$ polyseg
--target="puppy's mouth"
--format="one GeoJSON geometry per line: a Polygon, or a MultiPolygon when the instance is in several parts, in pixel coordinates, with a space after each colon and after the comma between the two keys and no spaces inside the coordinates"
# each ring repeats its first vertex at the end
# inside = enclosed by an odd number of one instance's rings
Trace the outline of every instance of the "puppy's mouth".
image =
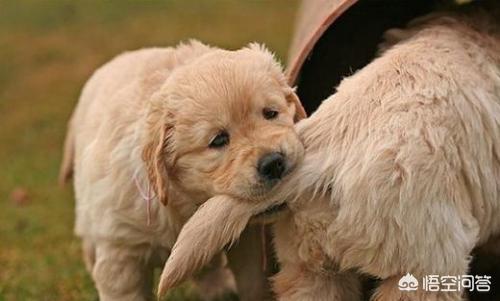
{"type": "Polygon", "coordinates": [[[253,216],[256,217],[267,216],[277,214],[287,209],[288,207],[287,203],[285,202],[284,202],[280,204],[276,204],[269,207],[263,211],[260,212],[253,216]]]}

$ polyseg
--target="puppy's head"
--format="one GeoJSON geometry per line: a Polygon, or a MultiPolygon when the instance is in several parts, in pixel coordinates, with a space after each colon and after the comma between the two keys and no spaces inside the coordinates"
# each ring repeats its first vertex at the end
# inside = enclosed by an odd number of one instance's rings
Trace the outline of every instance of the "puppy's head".
{"type": "Polygon", "coordinates": [[[258,45],[253,44],[238,51],[212,50],[174,70],[160,90],[154,96],[148,118],[150,134],[143,154],[149,176],[158,197],[163,203],[167,202],[167,180],[200,202],[213,196],[222,194],[239,199],[259,200],[293,169],[303,155],[303,147],[293,129],[294,122],[305,117],[305,113],[292,88],[287,85],[281,68],[269,51],[258,45]]]}

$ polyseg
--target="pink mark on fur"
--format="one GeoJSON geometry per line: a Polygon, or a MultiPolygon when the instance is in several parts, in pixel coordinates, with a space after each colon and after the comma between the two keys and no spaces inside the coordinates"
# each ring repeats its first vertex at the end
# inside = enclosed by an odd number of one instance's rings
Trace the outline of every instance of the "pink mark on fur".
{"type": "Polygon", "coordinates": [[[141,187],[141,186],[137,177],[137,173],[135,174],[134,175],[134,180],[138,191],[141,197],[146,201],[147,207],[147,226],[151,226],[151,202],[155,197],[156,199],[156,195],[152,194],[151,191],[151,186],[148,180],[147,185],[147,194],[145,193],[141,187]]]}

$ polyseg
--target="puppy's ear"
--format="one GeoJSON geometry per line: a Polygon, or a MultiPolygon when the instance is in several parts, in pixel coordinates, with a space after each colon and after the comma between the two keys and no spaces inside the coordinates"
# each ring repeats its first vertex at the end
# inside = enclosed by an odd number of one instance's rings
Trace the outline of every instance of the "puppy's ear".
{"type": "Polygon", "coordinates": [[[162,204],[167,205],[168,189],[168,176],[166,160],[168,155],[167,145],[171,135],[173,127],[168,122],[167,115],[161,108],[153,108],[149,110],[148,123],[146,127],[146,141],[142,153],[142,159],[143,159],[150,184],[157,198],[162,204]]]}
{"type": "Polygon", "coordinates": [[[285,96],[288,103],[293,105],[295,107],[294,122],[297,122],[307,117],[307,114],[298,97],[295,92],[293,88],[287,88],[285,92],[285,96]]]}
{"type": "Polygon", "coordinates": [[[264,55],[267,59],[267,67],[270,72],[274,75],[276,79],[285,89],[285,94],[287,101],[295,106],[295,110],[294,121],[296,122],[307,117],[307,115],[298,97],[295,92],[291,87],[286,84],[286,79],[281,65],[276,59],[275,55],[264,46],[266,45],[255,43],[251,43],[245,48],[251,51],[259,52],[264,55]]]}

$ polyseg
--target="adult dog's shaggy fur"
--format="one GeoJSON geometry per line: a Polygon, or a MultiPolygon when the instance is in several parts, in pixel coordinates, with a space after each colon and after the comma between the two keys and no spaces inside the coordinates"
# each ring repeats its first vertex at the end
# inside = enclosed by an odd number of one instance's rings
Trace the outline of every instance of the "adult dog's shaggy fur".
{"type": "MultiPolygon", "coordinates": [[[[83,239],[85,261],[97,286],[101,300],[145,300],[152,296],[151,284],[153,267],[165,261],[185,221],[208,199],[222,194],[224,198],[257,199],[271,189],[276,182],[296,165],[303,151],[292,125],[305,114],[292,89],[287,85],[281,68],[269,51],[255,44],[237,51],[227,51],[209,47],[196,41],[174,48],[140,50],[120,55],[97,71],[85,86],[77,107],[70,121],[61,174],[62,181],[69,177],[74,165],[76,203],[76,234],[83,239]],[[161,202],[148,203],[154,198],[161,202]]],[[[259,300],[265,298],[265,277],[261,270],[260,237],[254,232],[252,238],[228,253],[241,251],[247,254],[239,269],[243,273],[235,275],[241,300],[259,300]]],[[[226,281],[226,271],[220,267],[208,272],[205,287],[214,291],[226,281]]],[[[191,237],[191,248],[210,248],[209,241],[198,241],[196,237],[191,237]]],[[[213,292],[204,291],[202,296],[211,297],[213,292]]]]}
{"type": "Polygon", "coordinates": [[[462,300],[462,292],[425,292],[421,284],[417,291],[407,292],[398,290],[398,280],[408,272],[421,281],[424,275],[466,275],[472,249],[498,239],[500,232],[500,23],[499,13],[493,17],[485,13],[475,12],[467,16],[455,13],[425,17],[416,21],[407,30],[392,30],[387,33],[386,51],[382,56],[340,84],[336,93],[325,101],[312,116],[296,126],[307,151],[303,163],[287,184],[285,190],[290,191],[293,199],[289,204],[294,213],[276,225],[276,246],[282,269],[273,281],[280,300],[360,300],[359,282],[353,271],[369,274],[382,280],[371,300],[462,300]]]}
{"type": "MultiPolygon", "coordinates": [[[[300,122],[296,127],[306,149],[304,160],[271,198],[287,199],[292,213],[275,225],[275,243],[282,269],[274,279],[274,288],[280,300],[306,301],[311,300],[361,300],[360,273],[379,277],[382,282],[371,299],[388,301],[417,300],[462,300],[462,292],[426,293],[421,285],[417,291],[407,292],[398,290],[398,280],[408,272],[420,280],[426,275],[467,275],[471,249],[495,242],[500,234],[500,44],[499,17],[477,12],[470,16],[454,13],[430,16],[413,22],[409,29],[388,31],[384,54],[352,76],[342,81],[336,93],[325,101],[311,117],[300,122]]],[[[216,228],[212,233],[230,236],[219,240],[218,247],[234,238],[243,226],[234,220],[244,221],[257,212],[256,205],[226,202],[228,214],[212,225],[216,228]]],[[[217,210],[215,205],[212,212],[204,207],[187,224],[200,227],[199,220],[217,210]]],[[[185,249],[182,232],[175,247],[185,249]]],[[[166,267],[176,264],[169,261],[166,267]]]]}

